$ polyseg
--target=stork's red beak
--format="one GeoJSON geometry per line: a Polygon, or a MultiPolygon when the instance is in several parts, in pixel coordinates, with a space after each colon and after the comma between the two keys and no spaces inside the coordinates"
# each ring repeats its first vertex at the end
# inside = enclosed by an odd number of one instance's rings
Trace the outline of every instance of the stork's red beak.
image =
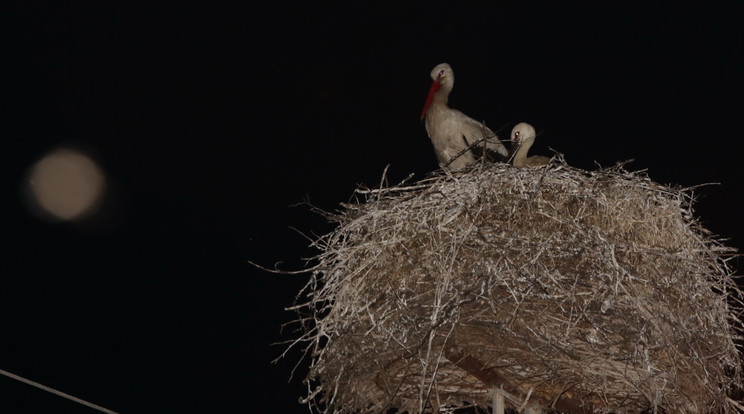
{"type": "Polygon", "coordinates": [[[423,120],[433,100],[434,94],[439,90],[441,86],[441,82],[434,80],[436,81],[433,81],[428,94],[421,116],[421,120],[423,120]]]}

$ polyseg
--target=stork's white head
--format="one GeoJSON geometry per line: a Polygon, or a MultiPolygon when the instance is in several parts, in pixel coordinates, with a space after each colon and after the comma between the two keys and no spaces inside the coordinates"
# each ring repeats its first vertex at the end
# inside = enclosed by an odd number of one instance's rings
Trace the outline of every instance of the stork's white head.
{"type": "Polygon", "coordinates": [[[510,138],[512,143],[516,144],[520,146],[524,144],[529,143],[530,145],[534,142],[536,134],[534,127],[527,123],[522,122],[514,126],[514,128],[512,129],[510,138]]]}
{"type": "Polygon", "coordinates": [[[438,83],[442,86],[447,86],[451,89],[454,83],[454,75],[451,66],[447,63],[441,63],[434,67],[431,72],[431,77],[434,82],[438,83]]]}
{"type": "Polygon", "coordinates": [[[435,94],[441,89],[443,89],[445,94],[445,103],[446,101],[446,97],[451,90],[454,83],[454,75],[449,64],[445,63],[441,63],[434,67],[431,72],[431,77],[433,81],[428,94],[421,116],[422,121],[423,120],[429,108],[433,101],[435,94]]]}

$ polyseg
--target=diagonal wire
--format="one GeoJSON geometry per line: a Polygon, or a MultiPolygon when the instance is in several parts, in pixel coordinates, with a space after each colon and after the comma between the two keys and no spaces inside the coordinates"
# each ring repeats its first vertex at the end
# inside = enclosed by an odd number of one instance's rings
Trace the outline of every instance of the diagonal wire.
{"type": "Polygon", "coordinates": [[[119,414],[119,413],[94,404],[44,385],[19,376],[4,370],[0,369],[0,374],[35,387],[59,396],[108,414],[119,414]]]}

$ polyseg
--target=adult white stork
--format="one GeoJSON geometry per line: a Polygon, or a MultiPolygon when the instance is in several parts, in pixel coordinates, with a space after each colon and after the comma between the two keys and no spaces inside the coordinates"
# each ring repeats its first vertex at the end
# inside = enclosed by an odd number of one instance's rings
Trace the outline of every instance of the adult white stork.
{"type": "Polygon", "coordinates": [[[535,129],[530,124],[522,122],[518,124],[513,128],[510,136],[512,147],[512,164],[516,167],[530,167],[546,165],[550,161],[550,157],[538,155],[527,157],[527,153],[534,142],[536,135],[535,129]]]}
{"type": "Polygon", "coordinates": [[[432,142],[440,166],[453,170],[458,170],[475,163],[476,159],[471,147],[484,149],[495,152],[504,157],[508,155],[507,150],[493,131],[488,128],[484,124],[469,117],[460,111],[448,107],[448,98],[454,84],[454,74],[449,64],[443,63],[434,67],[431,73],[432,83],[421,117],[425,122],[426,131],[432,142]]]}

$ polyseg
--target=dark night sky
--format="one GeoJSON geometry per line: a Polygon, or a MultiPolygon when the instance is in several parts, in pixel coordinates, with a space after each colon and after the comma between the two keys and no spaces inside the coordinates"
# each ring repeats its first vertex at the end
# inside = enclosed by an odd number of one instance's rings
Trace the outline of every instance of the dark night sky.
{"type": "MultiPolygon", "coordinates": [[[[744,16],[740,1],[704,4],[553,6],[511,2],[480,8],[446,4],[357,6],[303,2],[258,6],[245,2],[219,4],[104,2],[26,2],[10,7],[1,26],[2,68],[0,256],[0,367],[121,413],[307,412],[297,401],[303,386],[287,379],[298,354],[276,365],[269,364],[284,348],[270,344],[292,337],[280,334],[280,325],[294,317],[286,308],[307,277],[271,275],[249,266],[248,260],[295,270],[314,252],[290,225],[308,233],[324,233],[331,228],[305,207],[291,205],[307,200],[328,211],[350,198],[357,183],[376,184],[388,163],[390,181],[396,182],[412,172],[419,178],[438,167],[419,115],[430,83],[429,70],[441,61],[451,63],[457,79],[449,104],[495,129],[527,120],[542,132],[532,152],[550,154],[548,146],[565,154],[569,164],[589,169],[635,158],[629,169],[645,169],[656,182],[687,186],[717,181],[722,185],[702,188],[696,212],[705,225],[735,248],[744,248],[740,149],[744,58],[744,16]],[[19,193],[26,170],[43,154],[62,144],[85,149],[103,168],[110,186],[99,214],[79,224],[49,223],[30,215],[19,193]]],[[[0,411],[94,413],[89,409],[0,376],[0,411]]]]}

